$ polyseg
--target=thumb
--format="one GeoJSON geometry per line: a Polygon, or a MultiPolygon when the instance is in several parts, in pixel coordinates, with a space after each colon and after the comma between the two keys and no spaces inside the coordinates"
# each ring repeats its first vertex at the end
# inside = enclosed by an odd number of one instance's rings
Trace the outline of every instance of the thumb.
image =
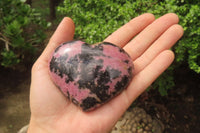
{"type": "Polygon", "coordinates": [[[65,17],[58,26],[56,30],[52,36],[47,46],[43,52],[39,59],[44,60],[48,60],[50,55],[54,51],[56,47],[62,43],[66,42],[67,41],[73,40],[75,30],[75,26],[72,19],[67,17],[65,17]]]}

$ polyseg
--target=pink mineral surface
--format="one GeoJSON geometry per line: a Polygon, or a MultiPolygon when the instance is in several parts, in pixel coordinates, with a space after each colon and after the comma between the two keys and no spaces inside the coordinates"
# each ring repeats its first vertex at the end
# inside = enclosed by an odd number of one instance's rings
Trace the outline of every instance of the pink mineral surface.
{"type": "Polygon", "coordinates": [[[122,49],[110,43],[106,42],[99,43],[98,45],[90,45],[84,42],[80,41],[72,41],[61,44],[54,52],[49,63],[50,75],[53,81],[56,85],[63,93],[68,99],[81,108],[85,111],[89,111],[103,104],[108,101],[121,92],[127,87],[133,76],[133,64],[132,60],[128,54],[122,49]]]}

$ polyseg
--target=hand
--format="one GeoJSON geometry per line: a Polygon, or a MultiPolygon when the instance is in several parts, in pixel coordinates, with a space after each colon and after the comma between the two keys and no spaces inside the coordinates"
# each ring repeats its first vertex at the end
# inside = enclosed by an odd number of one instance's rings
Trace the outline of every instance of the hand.
{"type": "Polygon", "coordinates": [[[64,18],[53,35],[44,51],[32,67],[32,77],[30,95],[31,117],[28,133],[104,133],[110,131],[117,121],[136,98],[171,64],[174,58],[173,52],[169,50],[180,38],[183,34],[183,30],[181,26],[177,24],[179,20],[177,15],[171,13],[163,16],[156,20],[153,15],[147,13],[135,18],[120,28],[104,40],[105,41],[110,42],[124,48],[133,60],[135,70],[134,71],[134,77],[127,89],[126,89],[119,95],[107,103],[93,111],[89,112],[83,112],[68,100],[53,83],[50,78],[48,72],[48,61],[51,54],[58,45],[64,42],[72,40],[73,38],[75,27],[73,21],[69,18],[64,18]]]}

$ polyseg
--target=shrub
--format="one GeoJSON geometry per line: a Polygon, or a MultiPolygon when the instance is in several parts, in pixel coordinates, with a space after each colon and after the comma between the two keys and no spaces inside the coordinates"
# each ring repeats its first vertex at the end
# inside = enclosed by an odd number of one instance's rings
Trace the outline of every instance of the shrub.
{"type": "MultiPolygon", "coordinates": [[[[158,17],[163,15],[166,13],[173,12],[179,15],[180,19],[180,23],[183,27],[185,31],[183,38],[177,43],[173,49],[176,55],[176,60],[174,64],[179,64],[188,63],[189,67],[197,73],[200,73],[200,44],[199,40],[200,28],[200,13],[200,1],[170,0],[160,1],[162,0],[148,0],[150,1],[142,0],[134,0],[130,1],[124,0],[90,0],[86,1],[70,0],[64,0],[63,5],[58,7],[58,12],[61,14],[65,14],[72,18],[75,22],[76,26],[76,30],[75,37],[81,38],[90,43],[94,43],[102,41],[106,37],[118,28],[127,22],[131,19],[143,13],[147,12],[155,14],[157,18],[158,17]]],[[[168,90],[174,86],[173,73],[175,66],[172,66],[156,80],[152,87],[157,88],[162,95],[166,95],[168,90]]]]}
{"type": "Polygon", "coordinates": [[[46,37],[43,31],[47,26],[47,22],[43,20],[41,18],[39,13],[38,13],[28,5],[23,2],[25,1],[15,0],[1,0],[0,3],[0,56],[0,61],[2,66],[7,67],[13,67],[20,62],[22,62],[26,59],[27,60],[32,60],[32,55],[35,53],[36,49],[35,45],[37,45],[41,43],[45,38],[46,37]]]}

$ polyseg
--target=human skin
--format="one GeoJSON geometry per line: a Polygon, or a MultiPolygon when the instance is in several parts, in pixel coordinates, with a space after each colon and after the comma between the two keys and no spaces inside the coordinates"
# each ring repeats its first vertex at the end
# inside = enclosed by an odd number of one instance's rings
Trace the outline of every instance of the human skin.
{"type": "Polygon", "coordinates": [[[73,40],[75,29],[73,21],[69,18],[64,18],[51,38],[47,46],[32,68],[32,72],[30,92],[30,100],[31,116],[29,126],[28,133],[104,133],[109,132],[118,120],[135,99],[164,71],[167,69],[174,59],[174,53],[169,50],[181,37],[183,34],[183,28],[178,23],[178,16],[172,13],[167,14],[155,20],[155,18],[152,14],[146,13],[131,20],[105,39],[106,42],[110,42],[123,48],[132,58],[134,65],[134,77],[128,87],[119,95],[107,103],[95,110],[88,112],[84,112],[78,108],[66,98],[54,84],[50,78],[49,73],[48,63],[50,56],[58,45],[64,42],[73,40]]]}

